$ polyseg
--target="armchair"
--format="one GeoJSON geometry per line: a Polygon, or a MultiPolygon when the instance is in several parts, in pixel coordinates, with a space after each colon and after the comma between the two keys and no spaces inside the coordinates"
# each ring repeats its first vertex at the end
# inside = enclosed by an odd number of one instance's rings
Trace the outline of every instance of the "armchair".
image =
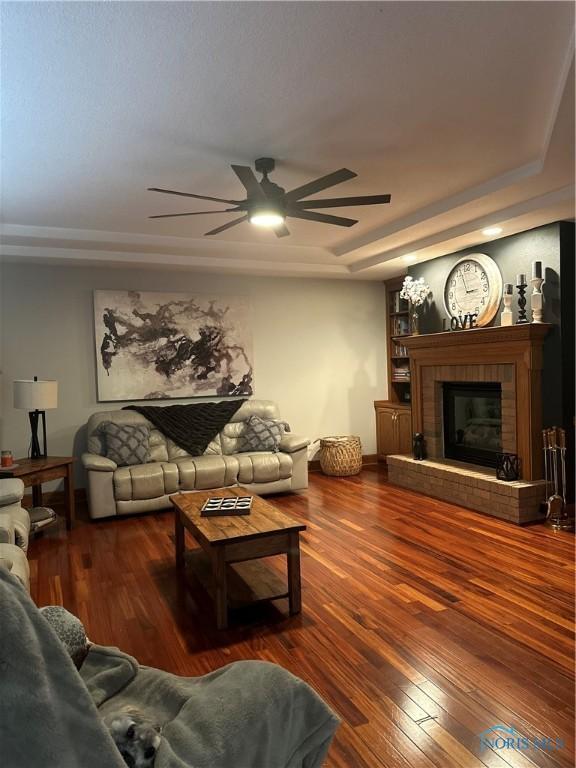
{"type": "Polygon", "coordinates": [[[20,479],[0,479],[0,565],[17,576],[27,589],[29,589],[29,566],[26,555],[29,540],[30,524],[29,513],[20,505],[24,494],[24,485],[20,479]]]}

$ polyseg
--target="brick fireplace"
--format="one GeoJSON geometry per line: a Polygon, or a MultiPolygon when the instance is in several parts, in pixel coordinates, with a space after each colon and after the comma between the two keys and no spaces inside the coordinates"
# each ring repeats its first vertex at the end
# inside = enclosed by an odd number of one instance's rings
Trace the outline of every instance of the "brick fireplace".
{"type": "Polygon", "coordinates": [[[473,384],[501,384],[501,444],[502,452],[517,453],[516,428],[516,399],[514,366],[510,364],[495,365],[485,364],[469,364],[467,365],[442,365],[425,367],[422,372],[422,401],[423,427],[427,448],[427,453],[430,458],[444,458],[443,401],[443,385],[457,382],[473,384]]]}
{"type": "Polygon", "coordinates": [[[541,452],[541,399],[542,345],[550,326],[546,324],[527,324],[508,327],[481,328],[464,331],[413,336],[403,340],[410,357],[413,431],[424,433],[428,461],[418,462],[407,456],[388,457],[389,479],[395,483],[519,523],[540,517],[539,505],[543,492],[541,452]],[[499,385],[498,390],[501,394],[501,452],[517,453],[520,459],[521,479],[517,484],[496,480],[494,469],[450,460],[444,454],[443,384],[450,383],[499,385]]]}

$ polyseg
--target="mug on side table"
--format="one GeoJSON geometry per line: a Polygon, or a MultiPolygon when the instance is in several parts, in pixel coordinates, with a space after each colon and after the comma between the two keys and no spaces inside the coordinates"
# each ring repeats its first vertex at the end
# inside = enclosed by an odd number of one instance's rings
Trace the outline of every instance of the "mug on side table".
{"type": "Polygon", "coordinates": [[[3,468],[10,468],[14,463],[13,455],[11,451],[5,450],[0,452],[0,466],[3,468]]]}

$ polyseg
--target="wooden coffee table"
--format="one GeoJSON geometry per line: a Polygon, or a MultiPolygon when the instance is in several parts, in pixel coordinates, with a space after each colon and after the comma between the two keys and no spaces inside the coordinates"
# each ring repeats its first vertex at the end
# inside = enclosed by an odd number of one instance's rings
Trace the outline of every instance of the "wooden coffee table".
{"type": "Polygon", "coordinates": [[[288,597],[290,615],[301,611],[301,589],[299,535],[307,526],[285,514],[261,498],[240,487],[203,492],[181,493],[170,497],[175,511],[175,540],[177,569],[182,575],[186,563],[190,565],[194,574],[207,588],[215,603],[217,629],[226,629],[228,622],[228,597],[237,595],[241,602],[254,602],[260,600],[271,600],[288,597]],[[208,498],[242,496],[253,496],[250,515],[240,516],[201,517],[201,507],[208,498]],[[286,553],[288,586],[269,568],[257,561],[262,558],[286,553]],[[185,538],[186,529],[202,548],[186,554],[185,538]]]}

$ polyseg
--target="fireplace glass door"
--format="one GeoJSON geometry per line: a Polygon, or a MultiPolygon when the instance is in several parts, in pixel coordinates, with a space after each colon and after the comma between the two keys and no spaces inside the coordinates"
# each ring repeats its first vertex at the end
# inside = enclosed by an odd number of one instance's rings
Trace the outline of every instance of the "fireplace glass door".
{"type": "Polygon", "coordinates": [[[443,387],[444,446],[444,457],[486,466],[496,466],[496,457],[502,450],[501,386],[499,383],[453,383],[444,382],[443,387]]]}

